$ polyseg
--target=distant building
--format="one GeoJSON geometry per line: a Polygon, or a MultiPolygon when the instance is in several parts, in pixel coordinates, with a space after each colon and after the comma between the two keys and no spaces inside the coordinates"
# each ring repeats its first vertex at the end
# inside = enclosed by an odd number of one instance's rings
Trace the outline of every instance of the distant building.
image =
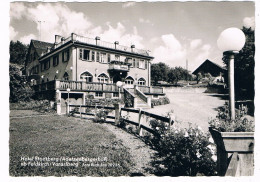
{"type": "Polygon", "coordinates": [[[208,60],[205,60],[195,71],[194,70],[192,74],[197,75],[199,73],[201,73],[203,75],[207,73],[209,73],[214,77],[220,77],[218,76],[222,77],[223,75],[227,70],[227,69],[222,67],[215,63],[207,59],[208,60]]]}

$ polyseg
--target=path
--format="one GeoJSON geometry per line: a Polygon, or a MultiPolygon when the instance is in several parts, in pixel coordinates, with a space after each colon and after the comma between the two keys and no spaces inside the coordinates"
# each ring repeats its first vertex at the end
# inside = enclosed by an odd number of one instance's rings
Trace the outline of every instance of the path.
{"type": "Polygon", "coordinates": [[[175,119],[183,122],[183,126],[187,126],[188,122],[195,124],[201,127],[204,131],[208,131],[208,122],[210,118],[214,118],[217,114],[217,108],[224,105],[225,101],[221,96],[222,95],[216,94],[204,93],[205,88],[170,88],[165,89],[165,91],[167,96],[170,100],[170,104],[160,106],[156,106],[151,109],[146,110],[156,114],[164,115],[171,110],[174,110],[175,119]]]}
{"type": "Polygon", "coordinates": [[[121,140],[124,145],[128,148],[129,148],[129,153],[131,154],[133,161],[135,165],[131,170],[131,173],[140,174],[142,174],[146,176],[150,176],[152,174],[147,173],[145,169],[146,168],[151,167],[149,163],[152,161],[152,156],[155,152],[155,151],[151,149],[151,148],[138,138],[132,134],[128,133],[120,128],[110,124],[104,124],[104,127],[105,125],[107,129],[114,133],[119,140],[121,140]]]}

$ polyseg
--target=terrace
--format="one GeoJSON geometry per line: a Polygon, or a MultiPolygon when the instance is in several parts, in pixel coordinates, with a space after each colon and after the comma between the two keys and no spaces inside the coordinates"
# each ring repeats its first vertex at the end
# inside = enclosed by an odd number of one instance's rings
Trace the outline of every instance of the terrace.
{"type": "MultiPolygon", "coordinates": [[[[41,84],[35,85],[33,87],[36,92],[39,92],[51,90],[56,90],[65,91],[69,88],[71,91],[90,92],[88,91],[99,92],[119,92],[119,87],[114,84],[108,83],[90,82],[90,83],[83,81],[73,81],[57,80],[53,80],[55,81],[46,82],[41,84]]],[[[164,94],[163,88],[159,87],[139,86],[137,87],[144,93],[149,95],[150,94],[156,94],[160,95],[164,94]]],[[[123,91],[122,88],[121,91],[123,91]]]]}

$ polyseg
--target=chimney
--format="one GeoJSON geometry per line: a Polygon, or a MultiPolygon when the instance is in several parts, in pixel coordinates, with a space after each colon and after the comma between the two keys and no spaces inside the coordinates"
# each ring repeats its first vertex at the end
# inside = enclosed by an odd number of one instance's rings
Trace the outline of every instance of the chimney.
{"type": "Polygon", "coordinates": [[[61,43],[64,44],[65,38],[63,36],[61,39],[61,43]]]}
{"type": "Polygon", "coordinates": [[[95,38],[96,42],[96,45],[98,45],[98,41],[100,40],[100,37],[96,36],[95,38]]]}
{"type": "Polygon", "coordinates": [[[131,51],[134,52],[135,45],[131,45],[131,51]]]}
{"type": "Polygon", "coordinates": [[[63,36],[57,35],[55,35],[55,44],[54,48],[56,48],[58,43],[59,43],[62,37],[63,36]]]}
{"type": "Polygon", "coordinates": [[[116,49],[116,45],[118,45],[120,43],[117,41],[114,42],[115,46],[115,50],[116,49]]]}

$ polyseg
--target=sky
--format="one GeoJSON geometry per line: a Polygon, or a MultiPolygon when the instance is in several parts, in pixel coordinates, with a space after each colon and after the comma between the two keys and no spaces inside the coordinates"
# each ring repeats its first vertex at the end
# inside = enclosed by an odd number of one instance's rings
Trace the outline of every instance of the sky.
{"type": "Polygon", "coordinates": [[[255,5],[253,1],[231,2],[226,1],[224,2],[123,2],[111,3],[106,2],[96,3],[44,3],[12,2],[10,5],[10,22],[9,27],[10,39],[15,41],[18,40],[28,45],[31,39],[41,40],[53,43],[55,35],[60,35],[67,37],[73,32],[79,35],[85,36],[90,38],[101,37],[101,40],[110,42],[119,41],[119,44],[127,46],[134,44],[136,48],[148,50],[154,58],[153,63],[163,62],[171,67],[180,66],[186,68],[186,60],[188,63],[188,70],[193,71],[203,62],[208,59],[222,66],[222,53],[218,48],[216,43],[219,35],[224,29],[231,27],[243,28],[242,26],[255,28],[255,5]]]}

